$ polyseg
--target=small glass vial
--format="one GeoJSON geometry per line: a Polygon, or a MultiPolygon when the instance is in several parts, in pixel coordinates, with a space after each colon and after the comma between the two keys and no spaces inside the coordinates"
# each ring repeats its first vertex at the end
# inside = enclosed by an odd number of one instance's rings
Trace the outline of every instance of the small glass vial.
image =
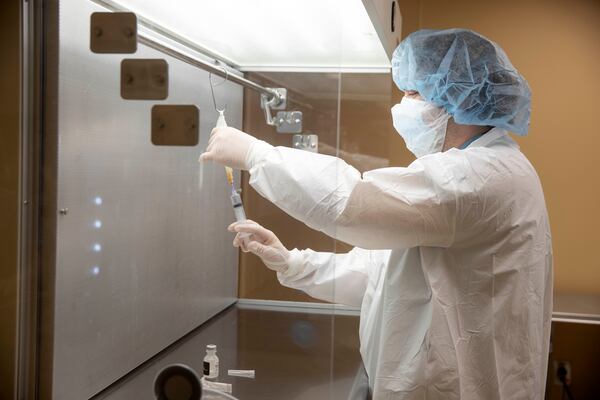
{"type": "Polygon", "coordinates": [[[217,346],[213,344],[209,344],[206,348],[206,355],[203,360],[203,374],[206,380],[216,380],[219,375],[219,359],[216,354],[217,346]]]}

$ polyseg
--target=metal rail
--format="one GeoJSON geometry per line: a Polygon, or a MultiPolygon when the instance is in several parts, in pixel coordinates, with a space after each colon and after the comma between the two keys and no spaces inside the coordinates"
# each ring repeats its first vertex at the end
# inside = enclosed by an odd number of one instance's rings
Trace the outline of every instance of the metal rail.
{"type": "Polygon", "coordinates": [[[269,97],[269,99],[275,98],[277,103],[281,97],[278,92],[272,89],[264,87],[243,77],[225,72],[224,68],[216,64],[214,65],[196,58],[188,56],[174,49],[162,44],[139,32],[138,33],[138,42],[191,65],[205,70],[215,75],[221,76],[229,81],[236,83],[265,95],[269,97]]]}
{"type": "MultiPolygon", "coordinates": [[[[160,43],[149,36],[138,30],[137,36],[138,42],[193,66],[200,68],[218,76],[225,78],[230,81],[265,95],[272,104],[277,104],[281,102],[282,98],[281,94],[273,89],[264,87],[252,81],[240,76],[228,73],[225,66],[210,63],[187,55],[176,49],[160,43]]],[[[231,64],[231,62],[204,48],[195,44],[175,33],[141,16],[138,16],[138,24],[149,30],[194,52],[197,52],[224,64],[231,64]]],[[[95,3],[113,12],[132,12],[117,3],[110,0],[91,0],[95,3]]]]}

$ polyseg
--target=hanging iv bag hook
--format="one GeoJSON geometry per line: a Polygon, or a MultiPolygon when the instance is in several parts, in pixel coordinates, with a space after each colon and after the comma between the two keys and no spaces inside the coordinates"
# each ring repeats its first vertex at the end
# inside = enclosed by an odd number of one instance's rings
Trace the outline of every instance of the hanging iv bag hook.
{"type": "Polygon", "coordinates": [[[228,71],[226,67],[222,65],[220,65],[217,61],[217,67],[221,68],[224,71],[225,75],[224,79],[220,82],[216,84],[213,83],[212,74],[212,72],[209,72],[209,80],[211,92],[212,99],[215,110],[220,113],[224,112],[226,108],[220,109],[217,106],[217,104],[214,91],[214,86],[219,86],[226,82],[228,79],[228,71]]]}

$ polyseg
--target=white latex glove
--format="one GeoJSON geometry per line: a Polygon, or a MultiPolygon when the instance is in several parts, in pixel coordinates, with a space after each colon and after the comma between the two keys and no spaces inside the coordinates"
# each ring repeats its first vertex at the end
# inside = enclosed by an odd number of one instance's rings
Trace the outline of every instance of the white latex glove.
{"type": "Polygon", "coordinates": [[[213,161],[223,165],[238,169],[248,169],[246,160],[249,151],[253,144],[259,140],[237,129],[230,127],[220,127],[212,130],[206,151],[200,157],[199,161],[213,161]]]}
{"type": "Polygon", "coordinates": [[[235,222],[228,227],[229,231],[237,233],[232,244],[236,247],[240,247],[243,252],[250,252],[258,256],[268,268],[278,272],[284,272],[289,266],[290,252],[284,247],[275,234],[255,222],[250,220],[239,222],[235,222]]]}

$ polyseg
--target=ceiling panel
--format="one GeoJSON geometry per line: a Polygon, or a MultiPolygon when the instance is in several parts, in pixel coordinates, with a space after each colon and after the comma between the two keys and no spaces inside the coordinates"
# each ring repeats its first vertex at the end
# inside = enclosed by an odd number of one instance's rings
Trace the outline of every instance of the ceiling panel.
{"type": "Polygon", "coordinates": [[[271,70],[350,69],[385,69],[390,67],[390,62],[366,10],[362,0],[251,0],[119,0],[110,2],[135,12],[139,16],[177,34],[187,40],[243,70],[271,70]]]}

